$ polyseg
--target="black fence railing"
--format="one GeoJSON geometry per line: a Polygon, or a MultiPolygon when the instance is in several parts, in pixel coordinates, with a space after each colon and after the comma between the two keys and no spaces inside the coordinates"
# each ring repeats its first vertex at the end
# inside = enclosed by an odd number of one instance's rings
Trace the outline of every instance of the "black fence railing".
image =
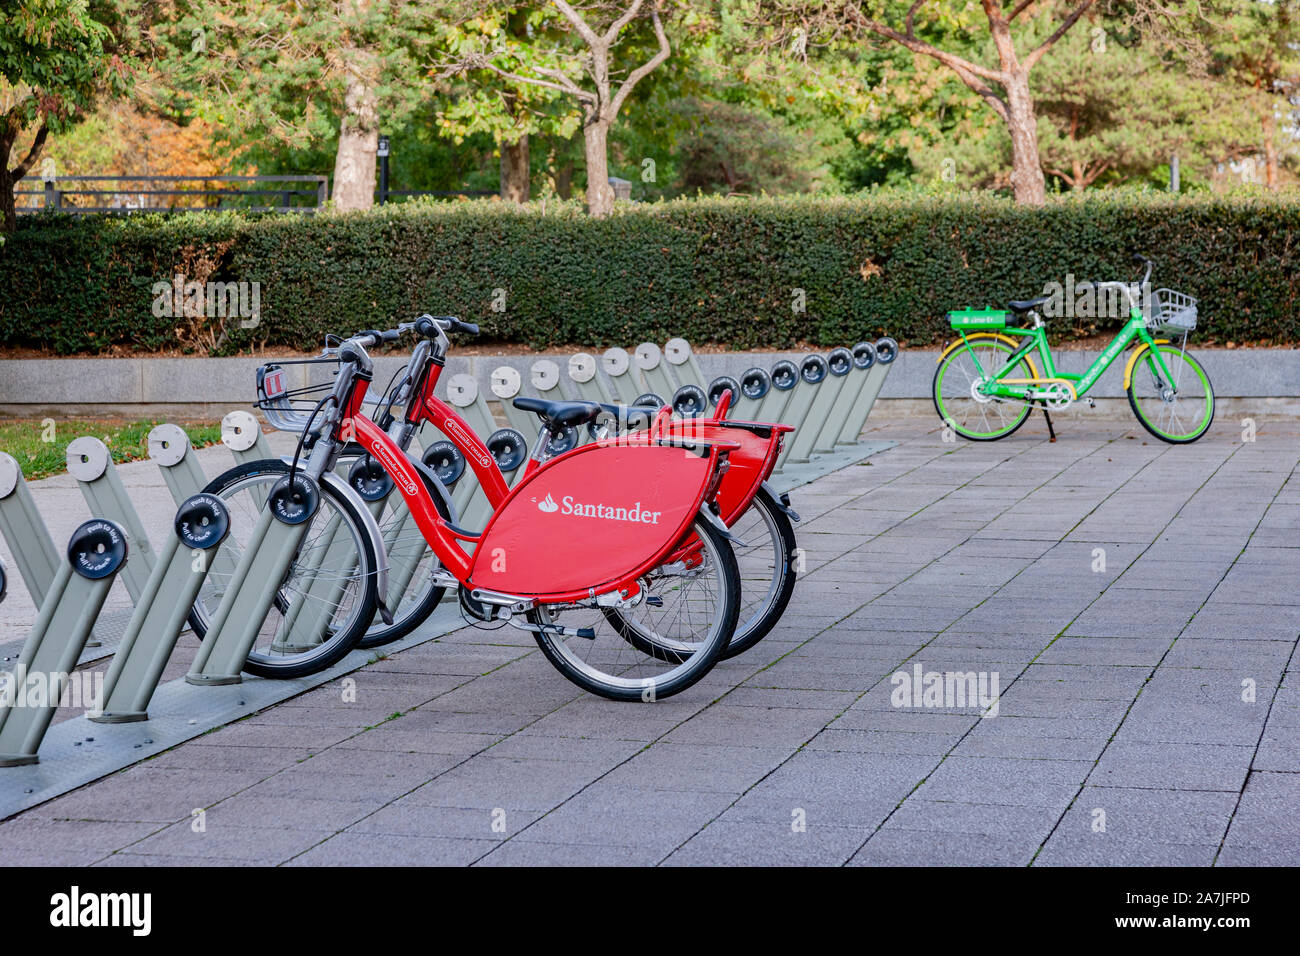
{"type": "MultiPolygon", "coordinates": [[[[329,177],[325,175],[171,176],[97,176],[63,176],[49,182],[29,177],[19,182],[14,190],[17,213],[25,215],[51,209],[75,215],[144,212],[175,212],[234,209],[247,212],[314,213],[329,199],[329,177]]],[[[494,190],[439,191],[435,190],[384,190],[374,193],[378,204],[415,197],[468,198],[497,195],[494,190]]]]}
{"type": "Polygon", "coordinates": [[[16,212],[31,213],[48,209],[73,214],[186,211],[235,209],[251,212],[313,212],[327,201],[329,192],[328,175],[255,175],[251,176],[64,176],[53,182],[26,178],[15,188],[16,212]],[[29,183],[40,183],[40,188],[22,188],[29,183]]]}

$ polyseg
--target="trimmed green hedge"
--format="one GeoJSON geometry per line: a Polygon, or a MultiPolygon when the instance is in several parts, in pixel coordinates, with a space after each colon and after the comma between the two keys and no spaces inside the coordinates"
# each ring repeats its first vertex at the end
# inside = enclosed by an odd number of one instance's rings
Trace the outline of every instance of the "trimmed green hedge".
{"type": "MultiPolygon", "coordinates": [[[[1218,199],[1111,193],[1030,210],[993,197],[703,200],[632,206],[605,220],[591,220],[572,204],[522,208],[487,202],[389,206],[362,214],[247,218],[233,214],[25,219],[0,252],[0,344],[85,354],[121,347],[231,354],[258,344],[315,349],[323,334],[391,324],[427,310],[480,321],[491,339],[532,345],[624,346],[676,336],[738,348],[788,347],[805,340],[827,347],[890,333],[909,345],[946,338],[945,311],[1040,294],[1049,280],[1132,277],[1131,250],[1156,258],[1155,280],[1201,299],[1200,340],[1283,344],[1300,341],[1296,302],[1300,272],[1300,202],[1265,197],[1218,199]],[[188,279],[260,282],[261,323],[244,329],[237,320],[156,317],[153,287],[179,273],[188,279]],[[807,311],[795,311],[800,289],[807,311]]],[[[1063,339],[1109,331],[1115,322],[1055,319],[1052,330],[1063,339]]]]}

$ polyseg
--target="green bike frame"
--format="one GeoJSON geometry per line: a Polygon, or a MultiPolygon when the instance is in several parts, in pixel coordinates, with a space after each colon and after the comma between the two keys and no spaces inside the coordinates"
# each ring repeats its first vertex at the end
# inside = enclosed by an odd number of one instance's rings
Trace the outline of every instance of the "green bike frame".
{"type": "Polygon", "coordinates": [[[1153,361],[1158,367],[1164,382],[1172,382],[1173,378],[1156,345],[1167,340],[1155,340],[1146,327],[1146,321],[1141,312],[1133,308],[1125,326],[1096,359],[1081,375],[1057,370],[1047,338],[1045,325],[1034,328],[1006,327],[993,330],[999,334],[1019,336],[1025,341],[1012,352],[1003,366],[992,373],[982,367],[965,330],[958,331],[979,373],[987,384],[980,391],[994,397],[1028,400],[1036,399],[1039,385],[1054,382],[1062,383],[1069,387],[1075,400],[1086,394],[1113,362],[1137,338],[1147,345],[1147,361],[1153,361]],[[1037,382],[1022,380],[1004,381],[1025,355],[1036,349],[1042,363],[1042,375],[1037,382]]]}

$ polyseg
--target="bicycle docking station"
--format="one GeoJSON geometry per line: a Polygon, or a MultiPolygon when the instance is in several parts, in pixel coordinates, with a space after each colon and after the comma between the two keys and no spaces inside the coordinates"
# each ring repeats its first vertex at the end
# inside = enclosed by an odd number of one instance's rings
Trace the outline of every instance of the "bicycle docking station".
{"type": "MultiPolygon", "coordinates": [[[[666,404],[676,392],[676,385],[666,367],[661,349],[655,343],[647,342],[637,346],[633,357],[643,395],[653,394],[664,399],[666,404]]],[[[643,404],[638,398],[637,404],[643,404]]]]}
{"type": "Polygon", "coordinates": [[[138,604],[154,564],[154,554],[141,522],[113,464],[110,451],[98,438],[83,436],[72,441],[66,448],[67,471],[76,479],[91,513],[115,522],[126,530],[134,545],[133,549],[136,559],[122,569],[121,577],[133,601],[138,604]]]}
{"type": "Polygon", "coordinates": [[[781,468],[789,460],[799,438],[807,433],[805,425],[823,381],[829,375],[829,364],[822,356],[814,354],[806,357],[800,362],[798,379],[780,418],[781,423],[794,426],[795,431],[778,459],[777,467],[781,468]]]}
{"type": "MultiPolygon", "coordinates": [[[[309,678],[266,680],[241,673],[252,646],[268,641],[281,648],[311,648],[319,643],[329,622],[306,601],[292,602],[273,634],[260,631],[290,568],[307,575],[320,560],[303,546],[310,526],[313,545],[352,547],[338,528],[310,520],[320,506],[320,491],[303,475],[290,487],[287,477],[270,493],[256,484],[249,490],[260,509],[252,526],[239,528],[242,550],[222,549],[233,520],[218,497],[200,492],[207,480],[183,428],[160,424],[149,433],[147,449],[178,509],[171,532],[155,553],[103,443],[88,437],[70,444],[66,461],[91,512],[64,555],[57,550],[15,460],[0,452],[0,527],[39,614],[18,658],[26,673],[72,674],[112,612],[102,610],[109,590],[119,578],[134,601],[119,645],[86,715],[54,723],[62,682],[32,707],[13,707],[19,698],[0,698],[0,767],[0,815],[9,815],[362,666],[367,654],[359,651],[309,678]],[[183,678],[161,681],[192,607],[215,572],[226,583],[194,660],[183,678]],[[116,725],[101,735],[87,735],[92,724],[116,725]]],[[[560,366],[546,358],[533,363],[526,379],[510,365],[493,370],[489,396],[501,405],[496,414],[471,376],[454,376],[447,382],[447,400],[486,444],[510,484],[520,476],[541,422],[511,404],[527,388],[538,397],[559,400],[566,390],[588,401],[671,405],[680,418],[710,415],[726,390],[733,394],[727,418],[794,424],[772,484],[781,492],[892,445],[857,441],[898,349],[889,338],[803,358],[707,379],[687,341],[673,338],[661,348],[653,343],[569,356],[565,388],[560,366]]],[[[424,560],[423,548],[394,549],[397,539],[415,525],[389,480],[361,461],[340,466],[341,477],[374,517],[386,514],[382,541],[389,556],[387,604],[395,607],[424,560]]],[[[420,456],[450,491],[460,521],[471,528],[483,525],[492,512],[460,449],[428,423],[419,430],[420,456]]],[[[239,465],[275,457],[256,417],[241,409],[223,417],[221,442],[239,465]]],[[[421,629],[389,645],[390,652],[437,638],[462,626],[455,607],[440,608],[421,629]]],[[[312,582],[327,607],[341,581],[321,576],[312,582]]],[[[557,443],[571,447],[588,436],[573,432],[557,443]]],[[[0,567],[0,597],[7,582],[0,567]]]]}
{"type": "Polygon", "coordinates": [[[608,383],[607,400],[612,403],[621,404],[632,404],[638,393],[635,382],[631,374],[631,357],[626,350],[618,347],[612,347],[605,350],[601,357],[601,365],[608,383]]]}
{"type": "Polygon", "coordinates": [[[679,385],[680,386],[693,385],[702,389],[706,388],[707,381],[699,366],[689,342],[683,338],[672,338],[663,346],[663,355],[679,385]]]}
{"type": "Polygon", "coordinates": [[[313,481],[303,475],[285,476],[267,495],[267,500],[247,541],[235,572],[209,625],[207,633],[185,680],[195,685],[220,685],[241,683],[243,665],[258,636],[260,628],[297,553],[320,503],[320,494],[313,481]]]}
{"type": "Polygon", "coordinates": [[[162,551],[105,677],[103,690],[86,716],[92,722],[117,723],[147,720],[148,706],[208,572],[211,561],[230,530],[230,518],[224,503],[216,496],[200,493],[182,501],[175,517],[174,532],[162,551]]]}
{"type": "Polygon", "coordinates": [[[502,409],[509,426],[527,435],[534,428],[535,416],[514,407],[513,399],[521,395],[522,385],[522,375],[515,367],[504,365],[493,370],[490,380],[490,390],[502,409]]]}
{"type": "MultiPolygon", "coordinates": [[[[826,358],[814,363],[805,360],[806,370],[802,378],[810,385],[816,385],[806,410],[789,444],[787,460],[793,463],[805,463],[809,461],[822,427],[829,422],[831,414],[853,364],[852,355],[847,349],[839,348],[829,353],[826,358]],[[821,375],[817,381],[810,380],[809,375],[821,375]]],[[[802,390],[796,390],[796,399],[802,394],[802,390]]]]}
{"type": "Polygon", "coordinates": [[[96,518],[82,524],[73,535],[68,546],[66,560],[61,563],[26,642],[14,673],[10,675],[0,699],[0,767],[28,765],[38,762],[38,750],[115,577],[127,562],[127,531],[110,520],[96,518]]]}
{"type": "Polygon", "coordinates": [[[734,417],[741,421],[756,420],[765,397],[772,389],[771,375],[762,367],[751,367],[744,372],[739,380],[739,390],[733,401],[734,417]]]}

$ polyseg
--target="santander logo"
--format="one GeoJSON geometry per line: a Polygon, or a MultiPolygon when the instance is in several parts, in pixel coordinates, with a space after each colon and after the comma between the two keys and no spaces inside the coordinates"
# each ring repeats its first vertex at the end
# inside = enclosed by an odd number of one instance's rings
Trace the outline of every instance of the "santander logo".
{"type": "Polygon", "coordinates": [[[558,512],[566,516],[614,521],[650,524],[658,524],[662,512],[643,509],[639,500],[631,506],[613,506],[602,503],[582,503],[567,495],[557,504],[552,495],[548,492],[545,498],[538,502],[536,498],[530,499],[536,502],[539,511],[550,514],[558,512]]]}
{"type": "Polygon", "coordinates": [[[490,454],[480,453],[477,449],[478,442],[469,438],[456,420],[449,417],[443,423],[443,430],[449,437],[457,441],[458,446],[470,454],[484,467],[489,467],[495,463],[490,454]]]}

